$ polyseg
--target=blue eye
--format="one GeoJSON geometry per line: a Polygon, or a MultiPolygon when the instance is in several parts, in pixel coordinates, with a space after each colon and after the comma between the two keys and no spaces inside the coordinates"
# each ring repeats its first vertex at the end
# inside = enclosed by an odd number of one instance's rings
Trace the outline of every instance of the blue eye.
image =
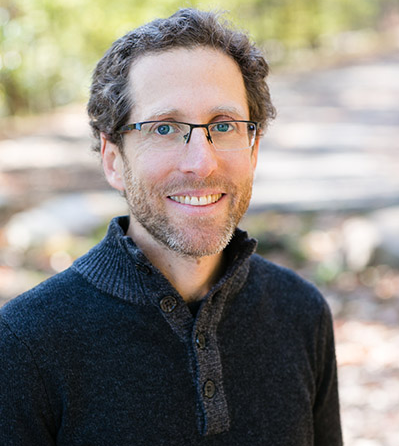
{"type": "Polygon", "coordinates": [[[162,124],[156,128],[156,132],[161,135],[166,135],[173,132],[173,129],[171,125],[167,124],[162,124]]]}
{"type": "Polygon", "coordinates": [[[216,124],[213,128],[213,130],[220,132],[226,132],[230,130],[230,124],[228,123],[218,123],[220,124],[216,124]]]}

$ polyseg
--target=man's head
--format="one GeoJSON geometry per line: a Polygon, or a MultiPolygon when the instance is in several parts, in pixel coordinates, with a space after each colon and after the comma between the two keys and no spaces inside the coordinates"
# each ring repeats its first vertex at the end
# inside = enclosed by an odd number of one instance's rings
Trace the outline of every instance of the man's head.
{"type": "Polygon", "coordinates": [[[104,133],[110,141],[123,148],[123,136],[117,133],[118,129],[127,123],[135,102],[129,83],[129,73],[132,66],[139,58],[152,53],[159,53],[178,48],[190,48],[207,47],[219,50],[231,58],[238,64],[244,81],[251,120],[258,122],[264,130],[268,122],[275,117],[275,110],[271,102],[268,86],[265,81],[270,70],[261,52],[250,41],[246,34],[234,30],[226,23],[221,23],[216,14],[192,9],[182,9],[168,18],[155,20],[132,31],[116,41],[99,62],[94,72],[88,111],[95,139],[94,149],[100,152],[101,144],[100,132],[104,133]]]}
{"type": "Polygon", "coordinates": [[[259,144],[256,132],[259,123],[265,125],[274,114],[265,80],[268,69],[266,62],[255,47],[251,46],[246,36],[229,30],[218,24],[214,15],[193,10],[182,10],[169,19],[152,22],[117,41],[99,64],[95,73],[89,109],[101,152],[105,175],[111,186],[123,192],[127,200],[131,218],[128,233],[145,252],[144,246],[153,250],[163,246],[181,255],[199,258],[221,253],[230,240],[237,225],[249,205],[259,144]]]}

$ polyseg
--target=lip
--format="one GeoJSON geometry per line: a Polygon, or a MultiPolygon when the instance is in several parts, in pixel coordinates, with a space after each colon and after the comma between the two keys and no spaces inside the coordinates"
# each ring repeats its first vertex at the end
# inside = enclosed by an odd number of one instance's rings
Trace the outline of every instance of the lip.
{"type": "Polygon", "coordinates": [[[225,192],[221,191],[222,190],[200,189],[195,189],[197,190],[192,190],[178,191],[168,194],[168,198],[171,196],[184,196],[197,197],[211,195],[215,195],[220,194],[225,195],[225,192]]]}
{"type": "Polygon", "coordinates": [[[206,195],[214,195],[210,193],[204,193],[196,191],[191,194],[187,192],[183,193],[177,193],[167,197],[168,204],[176,208],[176,210],[186,212],[197,215],[211,212],[215,212],[219,207],[224,205],[226,194],[222,193],[218,201],[212,203],[200,205],[193,205],[179,202],[172,199],[171,196],[182,196],[187,195],[191,197],[200,197],[206,195]]]}

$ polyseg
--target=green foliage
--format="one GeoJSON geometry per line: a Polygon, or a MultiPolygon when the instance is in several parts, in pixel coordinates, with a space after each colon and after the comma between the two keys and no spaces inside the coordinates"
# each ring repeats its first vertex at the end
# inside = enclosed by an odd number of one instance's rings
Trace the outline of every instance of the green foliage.
{"type": "Polygon", "coordinates": [[[188,1],[164,0],[160,2],[150,2],[143,0],[123,0],[112,2],[107,0],[18,0],[1,0],[0,9],[0,116],[44,111],[71,101],[86,98],[90,82],[90,73],[96,62],[115,39],[131,29],[156,17],[163,17],[172,13],[179,7],[193,6],[203,9],[230,10],[228,18],[241,27],[249,30],[258,43],[269,42],[270,50],[277,49],[283,55],[295,48],[318,47],[321,37],[351,29],[376,26],[383,5],[389,4],[393,0],[245,0],[219,0],[217,4],[210,1],[188,1]]]}

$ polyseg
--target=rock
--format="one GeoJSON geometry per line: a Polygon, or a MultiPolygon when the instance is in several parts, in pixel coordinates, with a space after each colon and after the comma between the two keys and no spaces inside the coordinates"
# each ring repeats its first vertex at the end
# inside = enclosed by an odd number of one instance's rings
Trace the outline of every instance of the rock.
{"type": "Polygon", "coordinates": [[[33,246],[42,244],[45,240],[54,235],[66,233],[80,235],[88,235],[96,228],[113,216],[126,213],[126,206],[123,199],[117,193],[113,192],[78,194],[70,194],[53,198],[43,202],[40,206],[15,214],[9,221],[5,227],[5,232],[9,245],[23,249],[27,249],[33,246]]]}

